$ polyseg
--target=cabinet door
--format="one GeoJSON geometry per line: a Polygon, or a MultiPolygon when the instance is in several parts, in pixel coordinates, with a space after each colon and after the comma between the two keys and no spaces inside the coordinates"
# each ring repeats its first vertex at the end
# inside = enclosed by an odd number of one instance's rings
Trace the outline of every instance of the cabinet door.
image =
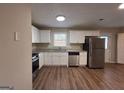
{"type": "Polygon", "coordinates": [[[44,64],[44,53],[41,52],[39,55],[39,70],[44,64]]]}
{"type": "Polygon", "coordinates": [[[59,52],[55,53],[57,52],[54,52],[52,57],[53,59],[52,58],[53,64],[54,65],[60,65],[60,61],[61,61],[60,57],[60,53],[59,52]]]}
{"type": "Polygon", "coordinates": [[[48,65],[48,59],[46,51],[44,54],[44,65],[48,65]]]}
{"type": "Polygon", "coordinates": [[[85,36],[92,36],[92,32],[90,31],[85,31],[85,36]]]}
{"type": "Polygon", "coordinates": [[[80,65],[86,65],[87,63],[87,52],[80,52],[80,57],[79,61],[80,65]]]}
{"type": "Polygon", "coordinates": [[[35,43],[35,31],[32,30],[32,43],[35,43]]]}
{"type": "Polygon", "coordinates": [[[58,54],[57,56],[54,56],[54,65],[58,65],[58,66],[62,64],[60,64],[61,60],[61,58],[58,54]]]}
{"type": "Polygon", "coordinates": [[[68,58],[66,56],[62,56],[61,59],[61,65],[68,66],[68,58]]]}
{"type": "Polygon", "coordinates": [[[64,65],[68,66],[68,53],[61,53],[60,60],[61,60],[60,63],[62,65],[64,65]]]}
{"type": "Polygon", "coordinates": [[[84,35],[83,31],[70,31],[70,43],[84,43],[84,35]]]}
{"type": "Polygon", "coordinates": [[[84,35],[87,36],[100,36],[100,32],[95,30],[96,31],[93,30],[91,31],[84,31],[84,35]]]}
{"type": "Polygon", "coordinates": [[[44,64],[47,65],[52,65],[51,57],[51,53],[47,52],[45,52],[44,55],[44,64]]]}
{"type": "Polygon", "coordinates": [[[53,65],[67,65],[68,63],[68,57],[67,53],[63,53],[57,52],[56,54],[56,52],[52,54],[52,61],[53,65]]]}
{"type": "Polygon", "coordinates": [[[47,56],[48,54],[48,59],[47,62],[48,60],[48,65],[53,65],[53,60],[52,53],[50,52],[48,52],[47,56]]]}
{"type": "Polygon", "coordinates": [[[39,31],[36,31],[36,43],[40,43],[39,31]]]}
{"type": "Polygon", "coordinates": [[[39,31],[36,27],[32,26],[32,43],[39,43],[40,41],[39,35],[39,31]]]}
{"type": "Polygon", "coordinates": [[[70,31],[70,43],[77,43],[77,38],[78,36],[76,32],[74,31],[70,31]]]}
{"type": "Polygon", "coordinates": [[[85,37],[83,32],[80,32],[78,35],[78,43],[84,43],[85,41],[85,37]]]}
{"type": "Polygon", "coordinates": [[[57,61],[56,57],[56,53],[54,51],[52,54],[52,65],[56,65],[56,59],[57,61]]]}
{"type": "Polygon", "coordinates": [[[32,29],[32,43],[37,43],[37,39],[38,41],[37,36],[37,32],[33,27],[32,29]]]}
{"type": "Polygon", "coordinates": [[[40,43],[50,43],[50,30],[40,30],[40,43]]]}

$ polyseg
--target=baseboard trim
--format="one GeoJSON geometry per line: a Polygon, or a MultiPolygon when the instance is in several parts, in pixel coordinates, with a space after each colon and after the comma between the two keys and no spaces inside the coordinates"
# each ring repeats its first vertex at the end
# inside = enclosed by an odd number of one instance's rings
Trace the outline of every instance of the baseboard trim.
{"type": "Polygon", "coordinates": [[[118,63],[115,61],[110,61],[108,62],[104,62],[107,63],[118,63]]]}

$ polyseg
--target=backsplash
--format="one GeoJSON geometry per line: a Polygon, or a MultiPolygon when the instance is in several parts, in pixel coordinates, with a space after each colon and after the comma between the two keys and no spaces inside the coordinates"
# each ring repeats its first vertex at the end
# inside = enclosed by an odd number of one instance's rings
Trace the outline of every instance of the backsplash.
{"type": "Polygon", "coordinates": [[[33,43],[32,46],[32,50],[43,50],[56,49],[61,49],[74,50],[82,50],[82,46],[83,48],[82,44],[71,44],[65,47],[60,47],[62,48],[58,47],[54,47],[54,46],[50,44],[40,43],[33,43]]]}

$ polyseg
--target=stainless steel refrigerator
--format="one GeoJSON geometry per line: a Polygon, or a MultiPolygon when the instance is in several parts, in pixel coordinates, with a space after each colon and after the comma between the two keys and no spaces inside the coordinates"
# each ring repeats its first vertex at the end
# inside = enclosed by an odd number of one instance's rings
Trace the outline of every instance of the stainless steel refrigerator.
{"type": "Polygon", "coordinates": [[[87,66],[90,68],[104,68],[105,58],[105,39],[104,39],[97,37],[88,37],[88,35],[85,39],[85,48],[87,51],[87,66]]]}

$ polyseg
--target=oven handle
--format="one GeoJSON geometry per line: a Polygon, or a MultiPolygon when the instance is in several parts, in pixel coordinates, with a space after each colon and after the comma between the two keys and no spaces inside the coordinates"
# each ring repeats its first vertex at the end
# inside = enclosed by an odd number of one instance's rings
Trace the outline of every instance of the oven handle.
{"type": "Polygon", "coordinates": [[[40,59],[38,57],[32,60],[32,62],[34,62],[40,59]]]}

